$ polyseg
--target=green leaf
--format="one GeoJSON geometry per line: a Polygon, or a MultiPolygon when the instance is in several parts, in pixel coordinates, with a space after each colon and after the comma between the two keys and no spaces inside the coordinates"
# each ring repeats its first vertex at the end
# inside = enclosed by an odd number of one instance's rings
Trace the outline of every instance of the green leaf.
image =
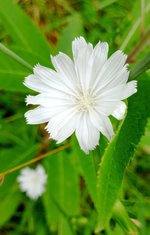
{"type": "Polygon", "coordinates": [[[79,202],[79,193],[78,174],[75,167],[72,162],[69,154],[65,151],[55,154],[53,158],[45,159],[44,163],[45,165],[48,176],[47,189],[43,197],[43,200],[45,208],[47,220],[48,224],[51,229],[51,231],[59,230],[60,234],[72,234],[70,222],[70,218],[78,214],[79,202]]]}
{"type": "Polygon", "coordinates": [[[150,115],[150,105],[149,107],[150,99],[150,94],[149,90],[150,86],[150,80],[148,76],[144,74],[143,76],[139,77],[138,82],[138,92],[133,96],[129,99],[127,116],[121,124],[117,134],[106,150],[104,155],[102,161],[98,174],[98,180],[97,184],[98,188],[97,192],[98,198],[97,196],[98,204],[98,222],[97,231],[102,230],[106,226],[108,222],[112,212],[112,208],[117,198],[119,191],[123,178],[124,172],[129,161],[131,157],[132,157],[141,138],[144,133],[147,120],[150,115]]]}
{"type": "Polygon", "coordinates": [[[83,25],[82,20],[80,15],[76,13],[72,16],[68,18],[68,25],[64,30],[58,44],[58,50],[62,51],[68,55],[72,56],[71,47],[72,41],[75,39],[73,38],[83,35],[83,25]]]}
{"type": "Polygon", "coordinates": [[[1,22],[6,29],[10,35],[14,43],[21,47],[22,48],[35,53],[39,54],[43,57],[49,58],[50,48],[47,42],[43,36],[33,23],[32,23],[30,19],[20,8],[13,0],[4,0],[6,1],[1,1],[0,8],[0,18],[1,22]]]}
{"type": "MultiPolygon", "coordinates": [[[[0,163],[1,161],[0,168],[0,173],[4,172],[19,165],[20,164],[24,163],[29,160],[36,156],[38,151],[39,151],[40,145],[40,144],[35,142],[35,139],[37,135],[37,131],[36,127],[31,128],[29,125],[25,125],[25,121],[22,117],[16,120],[11,120],[11,122],[6,122],[8,121],[3,119],[1,120],[0,133],[0,144],[1,148],[0,155],[0,163]]],[[[4,184],[5,186],[5,182],[4,180],[4,184]]],[[[3,191],[5,191],[4,189],[3,187],[3,191]]],[[[8,190],[7,187],[6,190],[8,190]]]]}
{"type": "Polygon", "coordinates": [[[117,200],[113,208],[112,215],[113,219],[115,219],[123,230],[124,230],[125,233],[131,234],[133,233],[134,235],[134,227],[132,222],[125,208],[122,203],[118,200],[118,202],[117,200]]]}
{"type": "Polygon", "coordinates": [[[90,195],[95,205],[96,205],[96,170],[96,165],[97,165],[95,161],[95,151],[89,153],[89,155],[87,155],[81,150],[77,141],[76,137],[74,137],[73,140],[74,153],[75,153],[77,160],[81,169],[81,174],[83,178],[84,179],[88,189],[90,195]]]}
{"type": "Polygon", "coordinates": [[[19,6],[15,4],[12,0],[1,1],[0,8],[0,19],[3,26],[5,27],[13,41],[13,46],[12,44],[7,48],[1,44],[0,47],[0,61],[1,65],[0,74],[0,89],[10,91],[24,92],[27,93],[28,89],[22,84],[24,77],[30,74],[33,66],[38,63],[41,63],[42,65],[49,66],[51,65],[49,58],[50,52],[50,48],[47,41],[36,27],[31,21],[29,17],[21,10],[19,6]]]}
{"type": "Polygon", "coordinates": [[[37,151],[39,146],[36,145],[38,144],[34,144],[29,147],[28,145],[24,146],[16,146],[12,148],[1,148],[0,159],[1,163],[0,168],[0,173],[10,169],[17,166],[18,165],[22,163],[26,162],[26,161],[31,159],[31,157],[33,157],[37,151]]]}
{"type": "Polygon", "coordinates": [[[1,43],[0,44],[0,50],[4,52],[5,54],[9,56],[15,60],[20,64],[27,68],[28,69],[32,71],[32,66],[28,63],[15,53],[11,50],[6,47],[1,43]]]}
{"type": "Polygon", "coordinates": [[[5,53],[1,52],[0,55],[0,61],[1,65],[0,72],[0,89],[11,91],[20,91],[27,92],[27,90],[23,84],[23,78],[29,74],[29,70],[22,65],[21,65],[12,58],[11,58],[7,55],[5,53]]]}
{"type": "MultiPolygon", "coordinates": [[[[1,65],[0,72],[0,89],[2,90],[6,90],[8,91],[28,93],[29,91],[29,89],[24,86],[23,83],[25,77],[32,73],[31,69],[28,68],[24,65],[9,55],[2,51],[0,54],[0,61],[1,65]]],[[[17,52],[17,55],[21,56],[22,59],[31,65],[31,67],[38,63],[50,67],[51,64],[49,59],[46,60],[46,58],[41,58],[41,56],[37,56],[35,53],[29,52],[19,48],[13,47],[11,47],[16,54],[17,52]]]]}
{"type": "Polygon", "coordinates": [[[11,217],[14,213],[16,209],[19,204],[20,198],[21,198],[21,194],[20,192],[14,183],[16,180],[16,178],[17,174],[13,174],[13,175],[5,177],[2,186],[0,186],[0,212],[1,210],[0,217],[0,226],[3,226],[11,217]]]}

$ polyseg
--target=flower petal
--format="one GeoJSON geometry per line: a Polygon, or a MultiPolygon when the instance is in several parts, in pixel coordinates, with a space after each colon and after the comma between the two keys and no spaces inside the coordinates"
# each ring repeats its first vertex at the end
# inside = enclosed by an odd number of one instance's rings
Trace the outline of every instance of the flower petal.
{"type": "Polygon", "coordinates": [[[79,37],[81,38],[76,38],[72,43],[72,47],[74,60],[76,75],[77,82],[79,85],[79,89],[86,90],[88,89],[90,79],[92,71],[93,61],[93,47],[91,43],[87,43],[83,37],[79,37]]]}
{"type": "Polygon", "coordinates": [[[92,44],[86,42],[84,38],[82,37],[75,39],[72,44],[73,49],[73,53],[75,66],[77,76],[81,86],[84,91],[84,89],[89,90],[92,86],[92,85],[101,69],[103,65],[107,59],[108,51],[108,45],[106,42],[102,43],[99,42],[95,47],[94,50],[92,44]]]}
{"type": "Polygon", "coordinates": [[[103,92],[98,96],[99,98],[99,99],[107,101],[120,100],[126,99],[127,98],[137,92],[137,81],[131,81],[126,84],[122,84],[111,89],[105,91],[101,91],[103,92]]]}
{"type": "Polygon", "coordinates": [[[109,82],[104,85],[106,86],[101,86],[101,90],[100,88],[99,93],[101,93],[105,91],[105,90],[109,90],[113,88],[122,84],[126,84],[128,80],[129,75],[129,71],[127,69],[127,65],[128,67],[127,63],[117,74],[113,74],[115,75],[111,77],[110,81],[107,81],[109,82]]]}
{"type": "Polygon", "coordinates": [[[50,87],[49,87],[46,85],[41,81],[33,74],[28,76],[25,78],[25,79],[23,84],[27,87],[35,91],[40,92],[48,92],[50,91],[50,87]]]}
{"type": "MultiPolygon", "coordinates": [[[[44,123],[49,121],[51,116],[59,111],[55,108],[55,113],[52,109],[39,106],[39,107],[36,108],[25,113],[25,117],[27,121],[28,124],[39,124],[44,123]]],[[[60,109],[59,110],[60,112],[60,109]]]]}
{"type": "Polygon", "coordinates": [[[116,109],[113,111],[112,116],[114,116],[116,119],[121,120],[124,118],[126,110],[126,104],[124,102],[120,101],[116,109]]]}
{"type": "Polygon", "coordinates": [[[87,65],[88,68],[89,66],[89,70],[87,78],[88,81],[89,79],[89,83],[87,80],[88,83],[89,89],[92,87],[100,72],[103,66],[107,59],[108,53],[108,46],[107,42],[99,42],[95,47],[92,54],[91,53],[90,61],[87,65]]]}
{"type": "Polygon", "coordinates": [[[100,134],[97,128],[95,128],[90,119],[89,117],[86,113],[81,115],[80,116],[78,120],[77,127],[75,132],[80,146],[83,151],[88,154],[90,150],[94,150],[99,143],[100,135],[100,134]]]}
{"type": "Polygon", "coordinates": [[[113,77],[117,75],[118,73],[123,67],[125,63],[127,56],[121,51],[116,51],[105,63],[96,80],[93,86],[92,90],[95,90],[97,92],[103,88],[103,87],[109,83],[112,78],[113,77]]]}
{"type": "Polygon", "coordinates": [[[96,106],[95,108],[100,112],[98,113],[102,113],[102,114],[107,116],[111,115],[114,111],[120,104],[121,101],[115,101],[117,100],[113,101],[113,100],[108,101],[102,100],[100,99],[99,103],[98,101],[96,106]]]}
{"type": "Polygon", "coordinates": [[[75,86],[76,82],[76,77],[74,65],[72,60],[65,54],[61,52],[56,56],[51,56],[51,60],[56,70],[60,75],[61,73],[61,79],[63,79],[66,84],[67,81],[72,88],[73,83],[75,86]]]}
{"type": "Polygon", "coordinates": [[[94,60],[93,67],[93,72],[94,72],[96,76],[93,76],[96,78],[98,74],[101,70],[103,66],[107,59],[108,55],[108,50],[109,48],[107,42],[99,42],[95,47],[93,53],[94,60]]]}
{"type": "Polygon", "coordinates": [[[78,54],[75,58],[74,56],[74,62],[76,74],[78,80],[77,80],[80,85],[80,87],[83,91],[88,88],[88,85],[91,72],[92,68],[92,59],[91,55],[93,51],[93,48],[91,44],[88,44],[84,47],[79,51],[78,50],[78,54]]]}
{"type": "Polygon", "coordinates": [[[36,75],[43,83],[52,88],[56,90],[58,90],[65,93],[73,95],[74,93],[67,84],[63,84],[65,83],[61,80],[61,78],[60,74],[59,74],[55,71],[46,67],[40,65],[36,65],[34,68],[35,77],[36,75]]]}
{"type": "Polygon", "coordinates": [[[46,183],[45,182],[48,177],[46,173],[45,174],[45,170],[42,165],[38,165],[35,170],[38,176],[39,174],[40,176],[40,183],[42,184],[46,183]]]}
{"type": "Polygon", "coordinates": [[[87,47],[87,43],[83,37],[78,37],[80,38],[75,38],[75,39],[72,43],[72,47],[73,55],[74,59],[77,58],[78,54],[80,51],[81,50],[86,47],[87,47]]]}
{"type": "Polygon", "coordinates": [[[72,134],[75,130],[76,126],[76,120],[77,116],[75,111],[73,110],[75,109],[69,109],[63,112],[58,113],[57,116],[55,116],[52,118],[50,120],[47,126],[46,125],[46,129],[50,134],[50,136],[51,138],[56,140],[58,144],[59,143],[60,143],[67,139],[68,137],[72,135],[72,134]]]}
{"type": "Polygon", "coordinates": [[[93,110],[90,113],[90,118],[92,123],[105,137],[109,140],[111,140],[113,138],[114,134],[112,125],[108,117],[97,112],[93,110]]]}
{"type": "Polygon", "coordinates": [[[46,107],[56,107],[61,106],[72,105],[71,99],[72,98],[63,93],[57,91],[53,91],[49,94],[45,93],[41,94],[39,94],[35,96],[28,95],[26,98],[26,104],[29,105],[29,104],[36,105],[40,105],[46,107]]]}

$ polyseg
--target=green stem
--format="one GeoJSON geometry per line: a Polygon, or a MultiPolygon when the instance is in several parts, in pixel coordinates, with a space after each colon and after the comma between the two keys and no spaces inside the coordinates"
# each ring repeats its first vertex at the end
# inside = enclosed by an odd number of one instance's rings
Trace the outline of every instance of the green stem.
{"type": "Polygon", "coordinates": [[[147,55],[136,64],[132,67],[130,73],[129,80],[132,80],[136,78],[136,77],[150,69],[150,51],[147,55]]]}
{"type": "Polygon", "coordinates": [[[8,55],[21,64],[27,68],[32,71],[32,66],[27,62],[11,50],[6,47],[1,43],[0,44],[0,50],[4,52],[4,53],[8,55]]]}

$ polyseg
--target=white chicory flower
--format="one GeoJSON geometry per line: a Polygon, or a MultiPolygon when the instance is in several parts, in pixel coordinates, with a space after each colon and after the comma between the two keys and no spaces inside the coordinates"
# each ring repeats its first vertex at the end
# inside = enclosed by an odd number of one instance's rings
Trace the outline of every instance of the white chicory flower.
{"type": "Polygon", "coordinates": [[[25,168],[21,170],[20,174],[17,178],[18,183],[19,181],[20,188],[22,192],[26,192],[27,196],[32,199],[35,200],[44,193],[45,189],[45,185],[47,180],[47,173],[46,175],[45,170],[42,165],[38,165],[36,169],[32,169],[28,167],[25,168]]]}
{"type": "Polygon", "coordinates": [[[50,56],[55,70],[40,65],[36,65],[33,70],[34,74],[28,76],[24,81],[24,85],[31,89],[40,93],[35,96],[27,96],[26,101],[27,104],[39,105],[38,107],[27,112],[25,115],[28,124],[38,124],[48,122],[46,129],[50,134],[50,137],[60,143],[65,140],[75,132],[78,141],[82,150],[87,153],[95,148],[99,144],[100,134],[101,133],[109,140],[111,140],[114,134],[112,125],[109,118],[110,115],[114,116],[116,119],[121,120],[124,116],[126,109],[126,104],[122,101],[137,92],[137,81],[132,81],[128,82],[129,73],[126,62],[127,57],[122,51],[118,50],[108,58],[108,44],[105,42],[99,42],[94,48],[91,43],[87,43],[83,37],[75,39],[72,43],[73,61],[65,54],[61,52],[56,56],[50,56]]]}

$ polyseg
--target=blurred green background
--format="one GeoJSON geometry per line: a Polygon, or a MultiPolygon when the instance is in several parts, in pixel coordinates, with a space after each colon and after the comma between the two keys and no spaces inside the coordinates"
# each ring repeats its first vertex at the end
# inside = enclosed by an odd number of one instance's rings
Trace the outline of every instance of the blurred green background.
{"type": "MultiPolygon", "coordinates": [[[[39,62],[43,65],[51,67],[49,56],[55,54],[59,51],[63,51],[71,56],[71,41],[76,37],[82,35],[89,41],[94,44],[100,41],[106,41],[110,44],[109,56],[117,49],[121,49],[129,55],[128,61],[131,65],[143,57],[150,48],[150,2],[145,0],[122,0],[118,1],[114,0],[44,0],[0,0],[0,42],[33,66],[39,62]]],[[[19,171],[17,171],[6,176],[0,187],[0,235],[17,235],[21,234],[28,235],[32,234],[39,235],[57,234],[68,235],[76,234],[81,235],[87,235],[94,234],[96,219],[96,213],[90,195],[88,188],[83,180],[79,157],[83,154],[78,148],[77,144],[74,144],[74,148],[65,150],[41,161],[46,170],[48,177],[47,189],[43,196],[36,201],[32,201],[21,192],[16,181],[19,171]]],[[[25,88],[22,84],[24,77],[31,73],[27,67],[10,57],[5,49],[0,45],[0,165],[0,173],[5,171],[53,149],[57,147],[54,141],[48,139],[48,136],[44,129],[44,125],[32,126],[26,124],[24,114],[28,109],[25,104],[25,96],[32,92],[25,88]]],[[[134,218],[139,227],[135,234],[146,235],[150,234],[150,197],[150,186],[149,160],[150,152],[150,121],[145,133],[138,147],[136,154],[132,159],[126,171],[121,192],[124,204],[130,216],[134,218]]],[[[112,219],[109,228],[99,234],[120,235],[127,234],[122,225],[120,225],[112,219]]],[[[100,146],[94,152],[97,157],[94,161],[99,161],[107,144],[106,138],[102,138],[100,146]]],[[[117,128],[118,123],[114,121],[114,125],[117,128]]]]}

